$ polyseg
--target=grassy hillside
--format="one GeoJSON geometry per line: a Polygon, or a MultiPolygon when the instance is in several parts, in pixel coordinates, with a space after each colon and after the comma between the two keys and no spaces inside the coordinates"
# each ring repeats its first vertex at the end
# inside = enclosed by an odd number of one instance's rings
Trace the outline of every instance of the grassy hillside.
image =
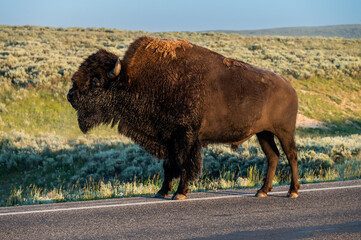
{"type": "Polygon", "coordinates": [[[208,33],[162,33],[152,34],[145,32],[134,32],[106,29],[63,28],[0,26],[0,87],[1,91],[0,120],[0,131],[23,130],[33,133],[41,131],[48,132],[54,131],[58,134],[69,136],[79,135],[74,123],[75,116],[73,111],[65,100],[65,95],[70,86],[70,78],[82,61],[89,55],[95,52],[100,48],[104,48],[122,57],[130,43],[139,36],[150,35],[161,38],[178,38],[185,39],[218,52],[228,57],[238,59],[262,67],[269,69],[288,77],[296,88],[300,97],[300,112],[310,118],[328,122],[330,126],[341,123],[349,123],[350,127],[360,126],[361,104],[360,92],[361,86],[361,40],[333,38],[314,38],[304,37],[300,38],[282,37],[247,37],[235,35],[208,33]]]}
{"type": "MultiPolygon", "coordinates": [[[[152,194],[159,189],[161,164],[129,140],[105,126],[97,128],[84,137],[78,128],[75,112],[66,100],[66,94],[71,85],[70,78],[84,59],[102,47],[122,57],[133,39],[146,35],[162,38],[178,38],[185,39],[230,57],[272,70],[288,77],[297,91],[300,99],[300,113],[306,117],[323,122],[325,129],[297,129],[297,140],[300,151],[299,158],[300,175],[303,182],[359,178],[361,161],[360,149],[361,135],[361,40],[353,39],[310,37],[246,37],[235,34],[213,33],[157,33],[122,31],[113,29],[79,28],[57,28],[26,26],[0,26],[0,205],[8,205],[57,201],[96,199],[106,197],[118,197],[139,194],[152,194]]],[[[193,191],[199,190],[260,185],[265,174],[266,161],[254,137],[234,152],[224,145],[214,145],[204,150],[204,176],[191,187],[193,191]]],[[[275,182],[281,184],[289,182],[289,168],[286,160],[282,157],[275,182]]]]}
{"type": "Polygon", "coordinates": [[[230,30],[218,30],[214,32],[235,33],[247,36],[280,36],[299,37],[304,36],[313,37],[317,36],[326,37],[331,37],[354,38],[361,38],[361,24],[352,24],[348,25],[338,25],[330,26],[308,27],[300,27],[278,28],[255,30],[234,31],[230,30]]]}

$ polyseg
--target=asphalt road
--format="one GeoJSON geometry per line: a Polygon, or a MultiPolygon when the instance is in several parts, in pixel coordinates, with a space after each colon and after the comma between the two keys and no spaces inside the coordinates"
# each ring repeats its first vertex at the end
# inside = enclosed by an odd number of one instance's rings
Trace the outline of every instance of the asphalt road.
{"type": "Polygon", "coordinates": [[[190,194],[188,199],[183,201],[177,201],[149,198],[135,198],[69,203],[0,208],[0,239],[171,239],[344,239],[361,239],[361,180],[351,181],[302,185],[299,199],[286,199],[287,186],[276,187],[268,198],[262,199],[253,197],[257,189],[217,191],[213,192],[190,194]]]}

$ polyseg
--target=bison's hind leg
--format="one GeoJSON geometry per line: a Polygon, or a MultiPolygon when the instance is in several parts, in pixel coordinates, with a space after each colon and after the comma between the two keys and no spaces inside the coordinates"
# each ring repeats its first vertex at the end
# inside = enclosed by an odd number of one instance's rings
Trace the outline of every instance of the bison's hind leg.
{"type": "Polygon", "coordinates": [[[292,132],[284,131],[278,134],[277,135],[277,136],[281,143],[283,150],[285,153],[287,157],[288,161],[290,165],[292,175],[290,188],[288,193],[288,197],[293,198],[297,198],[298,196],[298,190],[300,189],[300,185],[298,179],[297,155],[298,150],[296,144],[294,140],[294,133],[292,132]]]}
{"type": "Polygon", "coordinates": [[[265,179],[264,184],[261,189],[257,191],[256,197],[267,197],[267,193],[271,191],[272,189],[272,183],[278,163],[279,159],[279,152],[274,140],[274,134],[270,132],[266,131],[257,134],[257,137],[262,149],[266,156],[268,161],[268,165],[267,174],[265,179]]]}

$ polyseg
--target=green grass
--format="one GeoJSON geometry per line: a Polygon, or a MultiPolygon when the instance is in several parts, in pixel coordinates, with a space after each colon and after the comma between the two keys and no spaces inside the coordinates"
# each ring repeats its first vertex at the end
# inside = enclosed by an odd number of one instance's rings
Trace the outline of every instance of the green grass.
{"type": "MultiPolygon", "coordinates": [[[[62,185],[48,189],[40,187],[32,184],[24,188],[22,186],[12,189],[9,196],[3,204],[7,206],[37,204],[65,202],[72,201],[83,201],[103,199],[142,196],[153,196],[161,187],[162,181],[159,174],[141,181],[135,178],[130,182],[119,181],[116,177],[112,180],[105,181],[103,180],[95,181],[91,178],[83,184],[77,183],[70,185],[62,185]]],[[[244,177],[238,176],[236,172],[224,171],[220,171],[219,177],[208,177],[204,175],[198,180],[190,185],[190,192],[199,192],[212,190],[231,189],[249,188],[262,186],[264,177],[256,167],[251,166],[247,170],[247,175],[244,177]]],[[[320,182],[339,181],[361,178],[360,162],[356,167],[351,165],[334,168],[329,168],[318,172],[311,170],[304,172],[300,180],[300,184],[320,182]]],[[[290,184],[289,176],[283,176],[279,170],[275,176],[273,183],[274,187],[281,184],[290,184]],[[282,181],[285,177],[288,181],[282,181]]],[[[177,189],[179,181],[174,181],[173,185],[173,189],[177,189]]]]}
{"type": "Polygon", "coordinates": [[[344,125],[347,120],[350,122],[356,122],[356,125],[359,125],[361,114],[361,81],[356,79],[352,81],[342,81],[334,79],[329,79],[329,80],[317,78],[313,78],[305,80],[292,81],[292,83],[296,89],[299,97],[299,109],[305,116],[332,124],[338,125],[342,124],[344,125]]]}
{"type": "MultiPolygon", "coordinates": [[[[77,124],[77,117],[76,112],[70,105],[66,99],[66,92],[57,93],[44,89],[24,89],[10,89],[6,91],[1,91],[0,101],[3,105],[3,111],[0,110],[0,131],[10,132],[11,131],[22,131],[35,135],[41,133],[53,133],[57,135],[69,138],[75,138],[81,136],[82,134],[77,124]]],[[[100,127],[90,132],[93,134],[107,136],[116,134],[116,129],[110,129],[107,127],[100,127]]]]}
{"type": "Polygon", "coordinates": [[[2,120],[4,124],[1,128],[10,130],[22,130],[30,133],[51,132],[55,130],[59,133],[70,130],[74,132],[78,129],[72,124],[76,116],[75,111],[70,108],[65,101],[64,96],[59,94],[53,95],[51,92],[43,90],[36,90],[32,89],[30,90],[22,89],[18,91],[13,90],[2,92],[1,101],[5,103],[7,111],[1,114],[2,120]]]}
{"type": "MultiPolygon", "coordinates": [[[[22,132],[0,132],[0,200],[0,205],[43,203],[51,201],[68,201],[106,198],[104,191],[110,191],[111,197],[121,197],[143,195],[152,195],[159,189],[162,176],[162,163],[123,136],[103,137],[92,135],[69,140],[61,136],[50,134],[33,135],[22,132]]],[[[301,182],[327,181],[360,178],[361,166],[361,135],[327,136],[322,137],[312,136],[296,137],[297,145],[299,149],[298,164],[301,182]]],[[[229,145],[210,145],[208,149],[203,149],[204,167],[204,172],[201,178],[192,185],[191,191],[202,191],[212,189],[218,189],[260,186],[266,173],[267,165],[266,160],[256,138],[252,138],[239,147],[237,151],[232,151],[229,145]]],[[[290,184],[290,168],[285,156],[281,155],[274,184],[290,184]]]]}
{"type": "MultiPolygon", "coordinates": [[[[299,96],[299,112],[310,118],[324,122],[326,128],[317,129],[297,128],[296,139],[299,149],[298,164],[301,183],[360,178],[361,152],[361,40],[336,38],[246,37],[235,34],[213,33],[155,33],[123,31],[112,29],[54,28],[27,26],[0,26],[0,206],[96,199],[145,195],[153,195],[160,187],[162,176],[162,163],[125,137],[117,134],[115,130],[103,125],[84,136],[78,128],[76,113],[66,99],[66,94],[71,85],[70,78],[84,58],[102,47],[122,57],[133,39],[149,34],[159,38],[182,38],[230,57],[281,73],[290,79],[299,96]]],[[[227,145],[213,145],[203,150],[204,162],[204,172],[200,179],[191,185],[191,191],[197,191],[260,186],[266,173],[267,163],[256,138],[252,138],[233,151],[227,145]]],[[[290,184],[290,170],[287,160],[282,154],[273,184],[290,184]]]]}

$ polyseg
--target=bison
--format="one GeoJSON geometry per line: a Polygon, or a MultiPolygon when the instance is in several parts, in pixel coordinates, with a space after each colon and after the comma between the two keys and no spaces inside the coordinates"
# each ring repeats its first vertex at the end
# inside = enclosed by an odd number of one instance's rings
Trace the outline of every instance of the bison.
{"type": "Polygon", "coordinates": [[[141,37],[132,43],[122,59],[103,49],[89,56],[72,76],[73,85],[67,94],[68,100],[77,112],[79,127],[85,133],[95,126],[102,124],[109,124],[113,127],[118,125],[118,132],[127,136],[157,158],[163,159],[164,181],[162,187],[154,197],[165,198],[172,189],[172,179],[180,178],[179,187],[171,198],[175,200],[184,200],[189,191],[188,184],[198,178],[202,170],[202,146],[211,143],[234,143],[238,145],[255,134],[268,160],[267,174],[263,185],[257,192],[256,197],[267,197],[267,193],[272,190],[272,182],[279,159],[279,151],[274,140],[274,135],[278,138],[290,164],[292,176],[288,197],[297,198],[299,186],[297,167],[297,149],[294,139],[295,126],[298,107],[298,97],[290,82],[280,75],[238,60],[227,58],[206,48],[191,43],[185,40],[161,40],[150,37],[141,37]]]}

